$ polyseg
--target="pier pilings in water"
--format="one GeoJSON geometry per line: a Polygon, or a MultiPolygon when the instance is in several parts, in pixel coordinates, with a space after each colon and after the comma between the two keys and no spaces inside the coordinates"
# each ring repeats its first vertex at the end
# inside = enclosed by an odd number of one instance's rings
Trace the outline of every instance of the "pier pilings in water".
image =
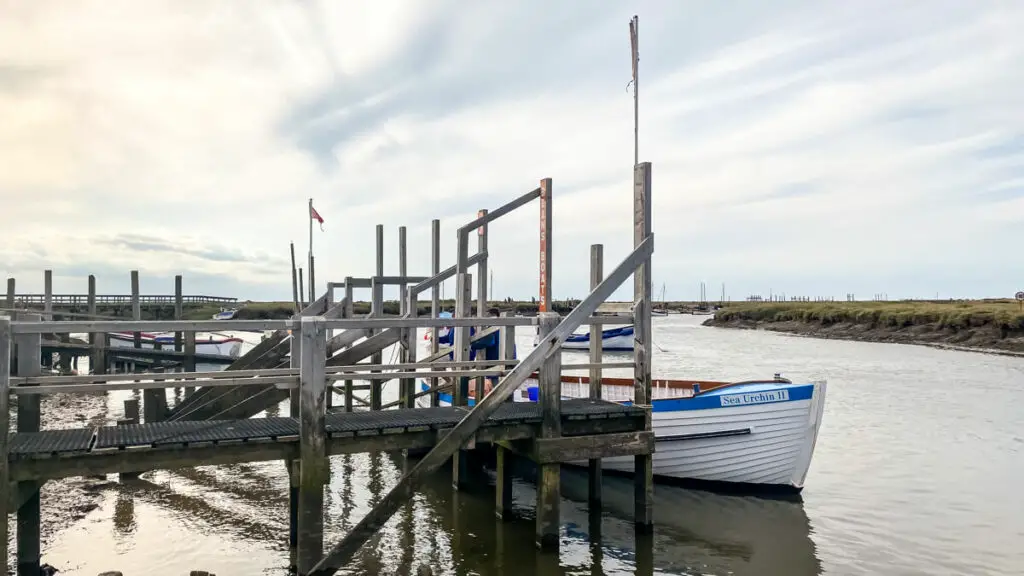
{"type": "MultiPolygon", "coordinates": [[[[289,541],[300,576],[335,574],[408,501],[431,473],[448,464],[461,480],[472,450],[489,444],[497,449],[497,479],[494,512],[501,522],[511,521],[511,459],[530,458],[538,467],[535,542],[544,551],[558,551],[560,518],[560,468],[563,463],[590,461],[591,506],[600,506],[600,458],[630,456],[636,458],[636,524],[641,531],[651,528],[653,434],[650,415],[650,266],[654,240],[650,228],[650,164],[636,166],[634,250],[605,276],[600,245],[591,248],[591,294],[564,318],[549,310],[552,273],[552,180],[542,180],[538,188],[459,227],[456,265],[439,269],[439,224],[434,220],[431,276],[408,275],[404,232],[400,231],[399,277],[383,276],[382,242],[378,242],[377,274],[327,284],[327,292],[289,320],[162,321],[118,320],[55,321],[34,315],[0,320],[0,426],[8,428],[10,395],[18,396],[18,431],[0,443],[0,503],[17,513],[17,562],[19,574],[39,573],[39,485],[54,478],[118,473],[124,480],[147,470],[279,460],[289,469],[289,541]],[[168,331],[181,334],[174,345],[187,351],[197,330],[272,330],[274,334],[223,371],[110,374],[43,376],[39,368],[44,334],[168,331]],[[536,317],[488,316],[484,305],[472,316],[472,301],[486,298],[488,224],[535,200],[540,200],[540,314],[536,317]],[[424,457],[408,461],[403,477],[340,541],[324,548],[324,486],[329,480],[328,458],[342,453],[424,451],[424,457]],[[599,338],[587,364],[563,364],[561,345],[580,324],[596,325],[635,324],[635,402],[629,406],[600,400],[600,387],[592,388],[590,398],[562,399],[561,371],[586,369],[599,381],[603,365],[599,338]],[[126,405],[125,419],[113,425],[40,430],[39,398],[42,394],[99,392],[111,390],[143,390],[143,406],[126,405]],[[599,305],[632,276],[635,300],[631,315],[593,316],[599,305]],[[457,281],[455,317],[439,319],[438,294],[442,281],[457,281]],[[398,285],[404,314],[399,318],[382,316],[383,286],[398,285]],[[514,358],[516,329],[538,329],[537,345],[524,358],[514,358]],[[356,289],[370,289],[373,306],[369,317],[356,317],[351,310],[356,289]],[[194,388],[172,410],[160,406],[166,387],[194,388]],[[416,328],[433,328],[432,353],[418,359],[416,328]],[[537,402],[513,402],[529,378],[539,382],[537,402]],[[398,400],[385,404],[381,385],[391,379],[400,382],[398,400]],[[289,415],[248,418],[289,399],[289,415]],[[397,362],[383,363],[382,352],[396,343],[403,352],[397,362]],[[453,347],[441,346],[436,333],[445,326],[454,330],[453,347]],[[419,297],[431,291],[431,315],[418,316],[419,297]],[[478,234],[477,253],[469,255],[470,235],[478,234]],[[344,298],[334,301],[334,289],[344,288],[344,298]],[[337,406],[330,400],[336,392],[344,397],[337,406]],[[430,383],[427,390],[417,390],[416,382],[430,383]],[[469,268],[477,265],[475,284],[469,268]],[[486,338],[488,351],[477,350],[486,338]]],[[[98,350],[101,338],[90,337],[89,354],[98,350]]]]}

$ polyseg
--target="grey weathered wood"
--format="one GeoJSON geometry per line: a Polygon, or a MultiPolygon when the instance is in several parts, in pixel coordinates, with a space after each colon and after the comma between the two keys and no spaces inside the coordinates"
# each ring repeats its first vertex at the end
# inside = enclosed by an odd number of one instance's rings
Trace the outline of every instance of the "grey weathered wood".
{"type": "MultiPolygon", "coordinates": [[[[175,292],[174,315],[174,320],[181,320],[183,317],[183,277],[180,275],[175,275],[175,292]]],[[[177,352],[183,352],[183,335],[181,331],[175,331],[174,336],[174,350],[177,352]]]]}
{"type": "MultiPolygon", "coordinates": [[[[290,350],[289,357],[289,367],[294,370],[301,370],[302,350],[302,340],[298,331],[293,331],[289,341],[290,350]]],[[[289,416],[297,419],[300,415],[300,395],[301,393],[299,389],[292,389],[290,392],[289,416]]],[[[301,321],[301,316],[295,318],[301,321]]]]}
{"type": "MultiPolygon", "coordinates": [[[[375,335],[351,347],[336,354],[327,361],[328,366],[348,366],[368,357],[377,355],[383,349],[396,343],[401,336],[401,330],[396,328],[392,328],[375,335]]],[[[381,365],[378,361],[377,365],[381,365]]]]}
{"type": "Polygon", "coordinates": [[[9,465],[10,396],[9,392],[12,345],[12,336],[10,320],[7,316],[0,316],[0,542],[4,543],[0,552],[1,565],[5,570],[8,565],[8,504],[11,496],[12,486],[10,482],[9,465]]]}
{"type": "MultiPolygon", "coordinates": [[[[350,283],[352,277],[346,277],[345,290],[345,307],[343,317],[347,319],[353,318],[354,312],[353,308],[354,296],[353,288],[350,283]]],[[[345,387],[344,396],[344,408],[346,412],[352,412],[353,408],[353,383],[350,379],[344,382],[345,387]]],[[[369,337],[369,332],[363,331],[369,337]]],[[[333,356],[331,352],[328,357],[333,356]]]]}
{"type": "MultiPolygon", "coordinates": [[[[513,365],[518,362],[515,359],[515,326],[499,327],[499,359],[502,363],[509,362],[513,365]]],[[[510,312],[505,312],[501,315],[506,316],[511,314],[510,312]]],[[[507,401],[512,401],[511,396],[507,401]]]]}
{"type": "MultiPolygon", "coordinates": [[[[456,275],[456,309],[453,317],[466,318],[470,316],[472,275],[467,273],[456,275]]],[[[453,359],[457,362],[468,361],[470,356],[470,332],[469,327],[458,326],[454,327],[454,350],[453,359]]],[[[468,404],[468,379],[459,378],[453,398],[453,403],[457,406],[464,406],[468,404]]]]}
{"type": "Polygon", "coordinates": [[[552,229],[553,214],[552,209],[552,195],[553,187],[551,178],[541,180],[539,199],[540,199],[540,266],[539,311],[551,311],[551,305],[552,229]]]}
{"type": "Polygon", "coordinates": [[[53,319],[52,313],[53,309],[53,288],[52,283],[53,277],[52,270],[44,270],[44,301],[43,308],[44,312],[43,319],[45,321],[52,321],[53,319]]]}
{"type": "MultiPolygon", "coordinates": [[[[94,374],[106,374],[107,370],[107,364],[105,348],[106,346],[104,334],[99,332],[89,332],[89,342],[93,349],[90,355],[90,366],[94,374]]],[[[95,317],[97,313],[96,290],[96,279],[94,275],[89,275],[87,289],[87,312],[90,317],[95,317]]]]}
{"type": "MultiPolygon", "coordinates": [[[[405,352],[402,364],[415,363],[417,355],[417,337],[418,331],[415,329],[405,329],[403,333],[405,338],[404,347],[405,352]]],[[[417,375],[402,380],[402,393],[403,407],[408,408],[415,408],[416,390],[416,383],[418,378],[422,378],[424,376],[417,375]]],[[[418,316],[418,305],[417,298],[411,292],[407,292],[406,296],[407,300],[406,308],[408,316],[413,317],[418,316]]]]}
{"type": "MultiPolygon", "coordinates": [[[[651,366],[652,336],[650,313],[652,292],[651,259],[650,254],[644,258],[634,274],[634,404],[646,408],[646,430],[651,431],[651,409],[650,405],[652,392],[651,366]]],[[[636,165],[634,171],[634,245],[638,246],[652,238],[651,163],[645,162],[636,165]]],[[[642,531],[648,531],[653,525],[653,457],[649,454],[635,456],[634,471],[635,497],[635,525],[642,531]]]]}
{"type": "Polygon", "coordinates": [[[300,310],[306,308],[304,280],[303,275],[303,268],[299,266],[298,270],[299,286],[299,295],[300,293],[299,306],[300,310]]]}
{"type": "MultiPolygon", "coordinates": [[[[282,320],[167,321],[157,321],[104,320],[94,321],[15,322],[11,325],[14,334],[82,333],[92,331],[105,332],[128,331],[210,331],[215,332],[231,330],[247,331],[286,330],[293,328],[292,321],[282,320]]],[[[342,318],[324,320],[328,329],[346,329],[359,328],[380,330],[390,328],[429,328],[451,326],[473,327],[490,326],[533,326],[539,321],[534,317],[481,318],[477,317],[453,318],[430,318],[426,317],[408,318],[393,317],[387,318],[366,317],[349,319],[342,318]]],[[[623,325],[632,323],[632,316],[602,316],[594,320],[602,323],[623,325]]]]}
{"type": "Polygon", "coordinates": [[[654,436],[652,431],[636,431],[616,434],[605,434],[573,437],[541,438],[534,440],[533,456],[536,462],[541,464],[562,462],[589,458],[627,456],[654,453],[654,436]]]}
{"type": "MultiPolygon", "coordinates": [[[[440,276],[440,220],[435,218],[432,222],[431,235],[431,269],[432,277],[436,279],[440,276]]],[[[439,298],[440,280],[431,286],[431,318],[438,318],[440,311],[440,303],[439,298]]],[[[432,330],[430,348],[432,355],[437,353],[439,345],[436,330],[432,330]]],[[[439,407],[439,398],[437,392],[433,392],[430,398],[430,407],[439,407]]],[[[437,378],[432,378],[429,383],[430,387],[436,391],[438,384],[437,378]]],[[[412,294],[417,296],[419,285],[413,287],[412,294]]],[[[456,273],[454,266],[450,268],[452,274],[456,273]]]]}
{"type": "Polygon", "coordinates": [[[307,574],[323,554],[323,487],[327,480],[328,471],[325,422],[327,389],[324,369],[326,358],[326,330],[322,318],[304,317],[301,324],[300,401],[300,467],[297,563],[299,574],[307,574]]]}
{"type": "Polygon", "coordinates": [[[7,283],[6,302],[5,306],[8,311],[13,310],[15,306],[16,284],[16,279],[12,277],[7,279],[7,283]]]}
{"type": "MultiPolygon", "coordinates": [[[[594,336],[601,333],[603,326],[595,323],[590,325],[589,360],[591,364],[589,374],[589,398],[594,399],[602,399],[602,370],[600,365],[602,360],[602,338],[594,336]]],[[[588,499],[593,508],[599,506],[602,499],[602,463],[600,459],[589,459],[588,464],[588,499]]],[[[593,290],[601,281],[603,277],[603,244],[592,244],[590,254],[590,289],[593,290]]]]}
{"type": "Polygon", "coordinates": [[[496,472],[495,495],[495,515],[498,519],[506,521],[512,519],[513,492],[512,471],[512,462],[513,454],[510,450],[500,445],[496,445],[496,472]]]}
{"type": "MultiPolygon", "coordinates": [[[[26,492],[32,494],[17,511],[16,523],[17,529],[17,576],[37,576],[40,572],[40,500],[38,490],[39,486],[38,482],[24,482],[18,488],[19,492],[26,492]]],[[[18,372],[19,376],[31,377],[40,375],[41,339],[40,334],[25,334],[17,336],[18,372]]],[[[17,432],[35,432],[40,430],[40,396],[32,396],[19,399],[17,409],[18,413],[17,432]]],[[[40,322],[42,317],[38,314],[26,314],[19,315],[20,320],[40,322]]]]}
{"type": "Polygon", "coordinates": [[[291,262],[291,271],[293,294],[293,302],[296,314],[301,310],[299,299],[299,290],[295,256],[294,242],[290,242],[291,262]]]}
{"type": "Polygon", "coordinates": [[[196,335],[195,331],[186,331],[184,334],[184,355],[183,371],[188,372],[196,372],[196,335]]]}
{"type": "Polygon", "coordinates": [[[325,556],[313,569],[310,576],[329,576],[347,563],[353,554],[382,527],[406,499],[410,498],[425,479],[442,465],[461,447],[473,438],[480,427],[527,378],[540,367],[547,357],[558,350],[571,333],[633,273],[638,263],[648,258],[654,248],[653,235],[642,243],[545,338],[540,340],[532,352],[521,362],[449,432],[435,444],[432,450],[390,490],[388,494],[337,544],[325,556]]]}
{"type": "MultiPolygon", "coordinates": [[[[539,463],[537,476],[535,541],[538,548],[545,550],[558,549],[560,517],[560,464],[557,462],[539,463]]],[[[541,409],[541,422],[539,438],[553,439],[561,437],[561,354],[560,348],[548,356],[539,370],[538,379],[538,398],[541,409]]],[[[559,323],[559,315],[554,312],[540,312],[539,339],[547,338],[559,323]]]]}
{"type": "MultiPolygon", "coordinates": [[[[371,288],[371,316],[380,317],[383,313],[383,285],[374,281],[371,288]]],[[[375,381],[370,392],[370,402],[371,410],[379,410],[382,403],[382,382],[375,381]]],[[[378,254],[378,272],[382,275],[383,260],[382,262],[382,245],[383,241],[382,232],[382,226],[378,226],[378,246],[381,251],[378,254]]],[[[374,352],[371,357],[371,362],[375,364],[380,364],[384,358],[381,351],[383,347],[374,352]]],[[[401,333],[399,329],[395,329],[396,333],[395,343],[400,339],[401,333]]],[[[381,334],[379,331],[375,331],[375,336],[381,334]]],[[[372,340],[372,338],[364,341],[364,343],[372,340]]]]}
{"type": "MultiPolygon", "coordinates": [[[[131,301],[132,319],[135,321],[141,321],[141,304],[140,297],[139,274],[137,270],[130,271],[131,291],[131,301]]],[[[141,334],[138,329],[133,333],[134,345],[135,348],[141,348],[141,334]]]]}
{"type": "MultiPolygon", "coordinates": [[[[439,288],[442,283],[447,280],[453,278],[457,275],[457,265],[453,265],[413,285],[411,289],[415,294],[420,294],[429,289],[439,288]]],[[[478,253],[471,256],[467,257],[466,264],[467,269],[477,264],[488,257],[488,253],[478,253]]]]}
{"type": "Polygon", "coordinates": [[[542,187],[531,191],[517,198],[494,210],[479,216],[459,229],[461,233],[467,233],[496,220],[501,217],[527,204],[542,195],[542,187]]]}
{"type": "MultiPolygon", "coordinates": [[[[139,407],[139,403],[138,399],[132,398],[123,401],[124,415],[124,419],[117,422],[118,426],[136,424],[140,424],[139,407]]],[[[123,482],[132,480],[139,477],[138,471],[125,471],[119,473],[119,481],[123,482]]]]}
{"type": "MultiPolygon", "coordinates": [[[[476,265],[477,295],[477,316],[483,318],[488,316],[487,311],[488,305],[487,301],[488,287],[488,260],[485,258],[476,265]]],[[[486,223],[477,229],[477,253],[486,253],[488,248],[487,236],[488,232],[486,223]]],[[[475,382],[476,390],[475,398],[479,399],[483,397],[485,389],[485,378],[477,378],[475,382]]],[[[484,217],[488,214],[488,210],[482,209],[478,211],[478,216],[484,217]]]]}

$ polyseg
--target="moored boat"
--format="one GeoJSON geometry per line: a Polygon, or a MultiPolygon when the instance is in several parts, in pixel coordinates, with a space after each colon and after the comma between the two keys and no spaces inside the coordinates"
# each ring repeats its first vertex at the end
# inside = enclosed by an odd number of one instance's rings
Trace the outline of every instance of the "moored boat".
{"type": "MultiPolygon", "coordinates": [[[[656,477],[684,480],[762,485],[801,491],[809,468],[822,417],[826,388],[826,382],[796,384],[779,376],[772,379],[728,383],[711,381],[657,380],[652,381],[652,424],[656,440],[653,468],[656,477]]],[[[633,395],[633,379],[602,378],[602,398],[630,405],[633,395]]],[[[589,377],[562,375],[562,395],[567,398],[586,397],[589,393],[589,377]]],[[[514,394],[514,402],[537,402],[537,380],[529,379],[514,394]]],[[[604,469],[631,473],[633,458],[603,458],[604,469]]],[[[440,393],[440,405],[451,405],[451,394],[440,393]]],[[[418,405],[427,406],[427,397],[420,397],[418,405]]],[[[421,381],[421,389],[427,390],[427,383],[421,381]]]]}
{"type": "MultiPolygon", "coordinates": [[[[602,330],[601,337],[602,349],[606,351],[632,351],[634,342],[634,327],[630,325],[626,326],[620,326],[602,330]]],[[[589,350],[591,336],[590,332],[571,334],[562,345],[562,349],[577,350],[589,350]]]]}
{"type": "MultiPolygon", "coordinates": [[[[199,333],[196,337],[196,354],[224,356],[232,358],[236,358],[240,355],[243,339],[233,337],[199,333]]],[[[154,349],[158,344],[162,349],[173,350],[174,340],[174,333],[141,333],[141,349],[154,349]]],[[[110,346],[115,347],[134,348],[134,338],[132,332],[117,332],[110,334],[110,346]]]]}
{"type": "Polygon", "coordinates": [[[222,308],[220,311],[212,316],[212,320],[229,320],[233,319],[236,315],[238,311],[237,309],[222,308]]]}

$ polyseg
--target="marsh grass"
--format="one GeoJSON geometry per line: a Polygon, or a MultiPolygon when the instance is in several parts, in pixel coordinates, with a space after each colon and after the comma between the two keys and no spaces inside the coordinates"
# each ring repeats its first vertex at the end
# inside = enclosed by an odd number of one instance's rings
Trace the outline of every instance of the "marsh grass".
{"type": "Polygon", "coordinates": [[[715,319],[724,322],[735,320],[774,322],[794,321],[827,325],[846,323],[884,327],[903,328],[921,325],[931,325],[955,330],[991,326],[1010,331],[1024,330],[1024,312],[1017,301],[1008,299],[1002,300],[984,300],[860,302],[747,302],[730,304],[716,312],[715,319]]]}

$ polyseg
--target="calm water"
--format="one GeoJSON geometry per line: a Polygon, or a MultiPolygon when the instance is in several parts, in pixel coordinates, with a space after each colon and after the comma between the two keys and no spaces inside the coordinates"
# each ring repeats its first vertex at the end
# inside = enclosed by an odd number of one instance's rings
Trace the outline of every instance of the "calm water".
{"type": "MultiPolygon", "coordinates": [[[[699,327],[700,317],[672,316],[655,319],[655,375],[716,379],[767,378],[778,371],[795,380],[825,377],[829,382],[824,421],[803,497],[790,501],[728,495],[656,486],[656,535],[637,540],[631,526],[631,488],[628,481],[606,477],[605,508],[598,516],[586,510],[586,476],[569,468],[563,473],[562,548],[559,556],[535,554],[532,543],[533,486],[526,480],[516,482],[515,495],[520,518],[504,524],[493,520],[493,478],[480,476],[472,489],[454,495],[443,472],[394,517],[374,545],[361,552],[349,574],[408,574],[417,563],[429,562],[438,574],[670,574],[675,575],[1020,574],[1024,563],[1024,502],[1019,488],[1024,477],[1024,360],[897,345],[814,340],[776,334],[699,327]]],[[[127,486],[95,479],[50,483],[44,490],[44,514],[56,518],[44,547],[44,559],[67,575],[94,575],[105,570],[118,569],[127,574],[181,575],[198,568],[222,575],[288,573],[286,473],[281,462],[146,473],[139,482],[127,486]]],[[[403,463],[398,455],[359,455],[332,458],[332,480],[328,494],[328,544],[349,529],[400,476],[403,463]]],[[[112,394],[70,401],[53,399],[48,405],[88,421],[120,418],[123,394],[112,394]]],[[[519,349],[522,356],[532,336],[520,335],[519,349]]],[[[567,355],[565,362],[586,361],[567,355]]]]}

